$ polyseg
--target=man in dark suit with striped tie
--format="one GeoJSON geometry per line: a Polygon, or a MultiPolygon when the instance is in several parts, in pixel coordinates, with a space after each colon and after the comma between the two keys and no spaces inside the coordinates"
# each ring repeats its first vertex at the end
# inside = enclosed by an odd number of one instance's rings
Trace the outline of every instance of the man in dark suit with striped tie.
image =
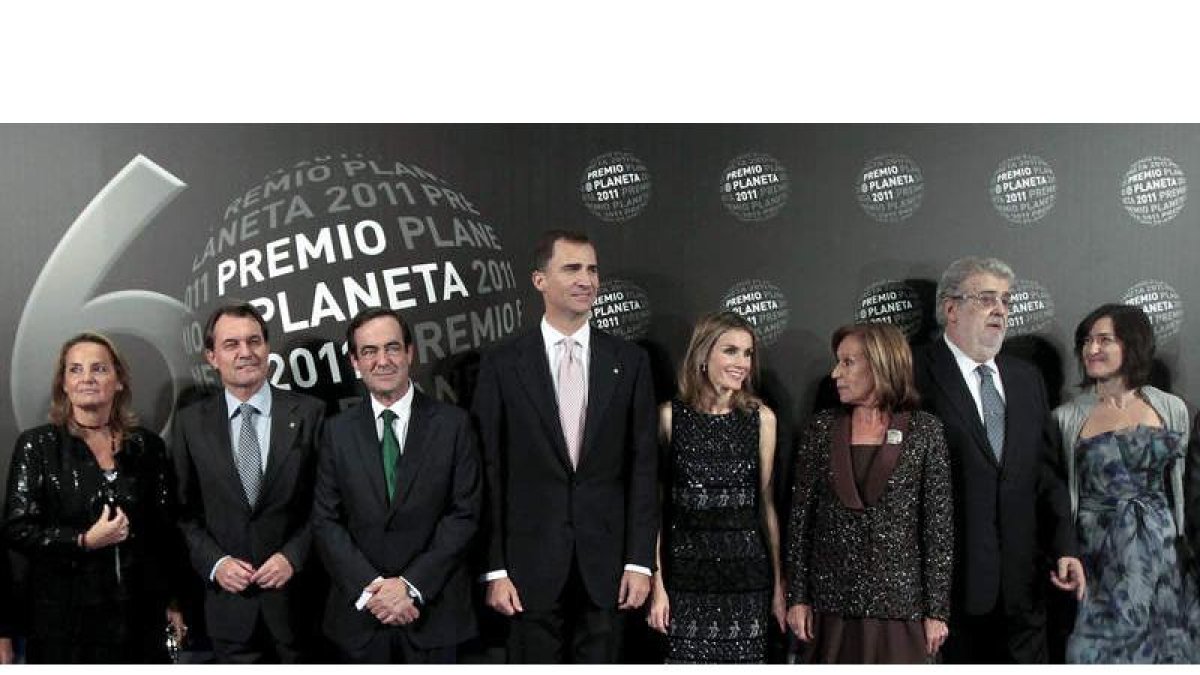
{"type": "Polygon", "coordinates": [[[1063,467],[1055,448],[1043,379],[1035,368],[1019,359],[998,354],[1005,338],[1014,276],[1008,265],[998,259],[967,257],[950,264],[937,287],[937,318],[945,334],[915,354],[914,371],[923,406],[942,420],[951,458],[956,539],[949,633],[943,652],[947,663],[1044,663],[1047,659],[1045,620],[1046,594],[1050,585],[1082,595],[1085,585],[1084,570],[1074,552],[1076,548],[1063,467]]]}
{"type": "Polygon", "coordinates": [[[176,474],[181,526],[193,567],[205,582],[205,620],[216,658],[223,663],[293,663],[303,661],[311,645],[311,611],[305,610],[304,570],[310,561],[311,537],[309,524],[317,449],[326,406],[318,399],[272,387],[267,383],[269,347],[267,325],[252,304],[219,307],[206,322],[205,357],[220,374],[223,390],[176,413],[170,450],[176,474]]]}

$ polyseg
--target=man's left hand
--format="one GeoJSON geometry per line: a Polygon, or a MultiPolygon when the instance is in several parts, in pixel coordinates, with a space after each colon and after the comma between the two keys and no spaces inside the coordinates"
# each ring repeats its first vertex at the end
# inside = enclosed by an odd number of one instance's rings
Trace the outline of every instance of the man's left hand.
{"type": "Polygon", "coordinates": [[[291,564],[281,552],[273,555],[256,570],[250,581],[265,589],[275,589],[282,588],[293,576],[294,570],[291,564]]]}
{"type": "Polygon", "coordinates": [[[618,597],[618,609],[622,610],[639,608],[645,601],[648,595],[650,587],[650,577],[638,572],[627,570],[622,574],[618,597]]]}
{"type": "Polygon", "coordinates": [[[1086,580],[1083,566],[1078,558],[1065,556],[1058,559],[1057,570],[1051,572],[1051,581],[1056,588],[1065,591],[1073,591],[1077,600],[1081,601],[1086,595],[1086,580]]]}

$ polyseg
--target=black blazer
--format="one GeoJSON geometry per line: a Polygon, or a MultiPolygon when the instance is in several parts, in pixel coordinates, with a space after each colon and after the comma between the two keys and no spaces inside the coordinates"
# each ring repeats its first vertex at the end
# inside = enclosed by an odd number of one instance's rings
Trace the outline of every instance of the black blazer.
{"type": "Polygon", "coordinates": [[[396,499],[388,504],[380,447],[369,398],[332,418],[327,424],[321,445],[312,521],[315,546],[332,580],[324,615],[324,630],[336,644],[351,654],[363,648],[377,631],[407,630],[414,646],[425,649],[456,645],[476,635],[476,623],[470,600],[471,573],[465,560],[478,527],[482,501],[482,479],[476,439],[465,411],[415,392],[405,445],[397,464],[396,499]],[[379,623],[370,612],[353,607],[365,587],[376,577],[404,576],[422,595],[419,619],[409,626],[392,628],[379,623]]]}
{"type": "Polygon", "coordinates": [[[994,457],[973,398],[948,346],[941,337],[915,354],[915,378],[924,408],[941,418],[950,452],[955,508],[956,551],[952,592],[952,614],[984,614],[993,608],[1003,588],[1005,613],[1012,615],[1041,612],[1051,566],[1059,556],[1074,555],[1075,545],[1064,471],[1056,444],[1056,431],[1050,418],[1043,379],[1034,367],[1018,359],[1001,355],[995,358],[1005,393],[1005,445],[1000,464],[994,457]]]}
{"type": "Polygon", "coordinates": [[[302,571],[309,560],[311,541],[309,521],[316,464],[316,450],[323,424],[325,403],[312,397],[272,387],[272,410],[268,460],[258,502],[252,510],[246,499],[232,453],[227,406],[224,390],[179,411],[174,419],[170,449],[176,475],[181,528],[187,543],[192,566],[206,586],[205,615],[209,635],[232,642],[250,639],[260,610],[273,637],[284,642],[293,642],[296,629],[294,604],[302,571]],[[280,551],[297,572],[283,589],[265,590],[253,586],[238,594],[230,594],[208,579],[214,564],[227,554],[259,565],[280,551]]]}
{"type": "Polygon", "coordinates": [[[587,412],[578,468],[573,471],[559,420],[555,393],[540,328],[501,344],[483,356],[472,410],[478,424],[483,453],[487,499],[484,521],[486,570],[506,569],[527,609],[546,609],[557,599],[566,582],[573,556],[577,556],[582,580],[593,603],[604,608],[615,607],[624,564],[632,563],[652,569],[658,513],[655,409],[648,357],[640,347],[592,328],[590,341],[587,412]]]}
{"type": "Polygon", "coordinates": [[[936,417],[921,411],[893,414],[890,430],[900,431],[900,441],[883,444],[871,465],[862,492],[856,483],[851,456],[851,417],[846,411],[825,410],[815,415],[801,439],[789,530],[788,554],[789,604],[811,604],[815,611],[848,617],[906,620],[948,619],[953,547],[953,524],[949,461],[941,424],[936,417]]]}

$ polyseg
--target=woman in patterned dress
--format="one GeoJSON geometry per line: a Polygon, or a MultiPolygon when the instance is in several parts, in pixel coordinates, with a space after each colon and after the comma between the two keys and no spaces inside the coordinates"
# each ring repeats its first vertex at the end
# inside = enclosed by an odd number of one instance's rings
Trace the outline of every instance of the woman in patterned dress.
{"type": "Polygon", "coordinates": [[[780,560],[778,522],[771,496],[776,427],[775,415],[752,391],[758,365],[758,341],[751,324],[731,311],[702,317],[694,330],[679,374],[679,397],[660,408],[660,436],[664,449],[663,524],[660,531],[648,624],[668,637],[667,662],[716,663],[763,663],[767,655],[767,638],[771,621],[783,632],[785,617],[784,594],[780,560]]]}
{"type": "Polygon", "coordinates": [[[1081,556],[1089,582],[1087,596],[1080,602],[1073,632],[1067,644],[1067,661],[1074,663],[1190,663],[1200,661],[1200,602],[1194,570],[1181,562],[1189,556],[1184,542],[1183,469],[1190,427],[1187,407],[1181,399],[1148,385],[1154,348],[1152,324],[1139,307],[1108,303],[1090,313],[1076,328],[1075,353],[1083,373],[1082,394],[1053,412],[1058,425],[1081,556]]]}

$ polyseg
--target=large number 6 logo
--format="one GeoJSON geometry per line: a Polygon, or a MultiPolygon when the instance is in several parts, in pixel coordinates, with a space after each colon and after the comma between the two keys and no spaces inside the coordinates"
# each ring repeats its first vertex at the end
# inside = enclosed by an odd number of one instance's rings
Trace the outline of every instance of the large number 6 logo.
{"type": "Polygon", "coordinates": [[[129,162],[91,201],[72,224],[47,261],[30,294],[18,324],[12,356],[10,385],[14,411],[19,428],[31,427],[45,418],[47,375],[54,371],[58,345],[83,329],[138,337],[157,348],[169,368],[174,398],[190,365],[180,342],[180,331],[192,314],[182,302],[164,294],[143,290],[124,290],[91,297],[128,246],[187,185],[140,154],[129,162]]]}

